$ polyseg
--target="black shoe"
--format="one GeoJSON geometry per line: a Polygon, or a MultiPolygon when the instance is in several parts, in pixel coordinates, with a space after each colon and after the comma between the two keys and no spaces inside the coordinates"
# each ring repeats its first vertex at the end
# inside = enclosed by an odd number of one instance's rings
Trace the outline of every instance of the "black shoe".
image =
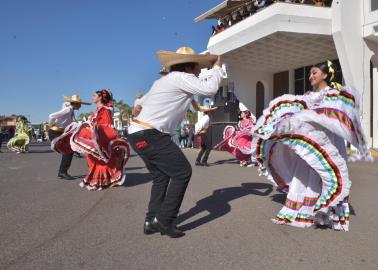
{"type": "Polygon", "coordinates": [[[201,162],[197,161],[195,163],[196,166],[203,166],[201,162]]]}
{"type": "Polygon", "coordinates": [[[206,162],[202,162],[201,165],[205,167],[209,167],[210,165],[206,162]]]}
{"type": "Polygon", "coordinates": [[[156,223],[154,222],[152,223],[154,227],[155,225],[158,231],[159,231],[161,235],[166,235],[172,238],[178,238],[184,236],[185,234],[184,232],[178,229],[174,223],[168,224],[170,225],[165,225],[158,221],[159,220],[153,220],[157,222],[156,223]]]}
{"type": "Polygon", "coordinates": [[[69,180],[74,180],[76,179],[67,173],[68,172],[62,173],[60,172],[58,175],[58,176],[60,179],[69,180]]]}
{"type": "Polygon", "coordinates": [[[159,232],[159,231],[156,225],[156,220],[151,221],[149,220],[145,220],[144,227],[144,234],[149,235],[153,234],[157,232],[159,232]]]}

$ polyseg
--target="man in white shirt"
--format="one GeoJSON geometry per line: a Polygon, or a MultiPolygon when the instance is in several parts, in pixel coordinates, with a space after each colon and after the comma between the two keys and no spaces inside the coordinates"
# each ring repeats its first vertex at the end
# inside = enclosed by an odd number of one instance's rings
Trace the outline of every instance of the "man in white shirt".
{"type": "Polygon", "coordinates": [[[148,210],[144,226],[144,234],[159,232],[163,235],[167,235],[173,238],[181,237],[185,234],[175,226],[174,221],[177,216],[180,207],[188,184],[191,177],[192,171],[190,164],[180,149],[171,139],[177,126],[183,119],[195,95],[206,96],[211,96],[217,93],[222,77],[221,61],[219,57],[212,55],[197,55],[191,48],[183,47],[174,52],[160,51],[156,53],[163,66],[170,70],[168,74],[155,81],[150,90],[143,98],[138,111],[129,128],[129,135],[128,139],[135,152],[142,158],[153,177],[153,182],[148,210]],[[202,82],[198,77],[201,67],[212,67],[208,80],[202,82]]]}
{"type": "Polygon", "coordinates": [[[209,166],[207,162],[212,148],[212,145],[211,134],[207,133],[210,123],[210,118],[209,114],[216,108],[212,108],[208,107],[204,113],[205,115],[196,123],[195,128],[195,135],[199,136],[200,140],[199,142],[201,149],[196,159],[195,165],[200,166],[204,166],[208,167],[209,166]]]}
{"type": "MultiPolygon", "coordinates": [[[[60,136],[64,133],[64,129],[73,122],[77,122],[76,121],[74,113],[74,110],[78,110],[81,108],[81,104],[89,105],[90,103],[85,102],[81,101],[80,96],[76,95],[71,96],[73,97],[64,97],[65,102],[64,102],[61,110],[57,112],[53,113],[49,115],[49,127],[48,134],[50,141],[60,136]]],[[[62,157],[58,174],[59,178],[67,180],[74,180],[75,178],[68,174],[68,170],[72,162],[73,154],[62,154],[62,157]]]]}

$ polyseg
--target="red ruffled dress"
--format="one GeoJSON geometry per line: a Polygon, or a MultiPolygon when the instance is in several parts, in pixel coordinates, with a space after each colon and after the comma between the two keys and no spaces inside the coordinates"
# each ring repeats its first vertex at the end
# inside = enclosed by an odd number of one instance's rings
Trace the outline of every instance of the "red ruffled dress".
{"type": "Polygon", "coordinates": [[[87,160],[89,171],[88,173],[80,184],[81,187],[85,187],[89,190],[99,190],[113,186],[122,185],[125,180],[124,167],[128,159],[130,151],[127,143],[124,139],[118,138],[118,135],[112,124],[113,120],[112,117],[113,107],[101,106],[93,113],[89,121],[82,124],[72,138],[71,144],[76,152],[87,154],[87,160]]]}

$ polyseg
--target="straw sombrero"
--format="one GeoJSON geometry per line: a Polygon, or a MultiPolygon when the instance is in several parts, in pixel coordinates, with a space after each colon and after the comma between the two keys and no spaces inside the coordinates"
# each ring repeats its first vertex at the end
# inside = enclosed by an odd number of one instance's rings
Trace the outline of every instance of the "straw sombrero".
{"type": "Polygon", "coordinates": [[[191,62],[199,64],[201,68],[211,67],[218,57],[217,55],[205,54],[196,54],[192,48],[188,47],[180,47],[176,52],[166,51],[160,50],[156,52],[156,54],[160,61],[163,66],[164,67],[169,69],[173,65],[185,63],[191,63],[191,62]]]}
{"type": "Polygon", "coordinates": [[[74,103],[78,103],[86,105],[91,105],[91,103],[90,102],[86,102],[82,101],[81,97],[78,95],[73,95],[70,97],[64,96],[64,101],[67,102],[74,103]]]}
{"type": "Polygon", "coordinates": [[[219,108],[217,107],[213,107],[209,105],[203,105],[205,106],[200,106],[200,111],[203,112],[210,112],[215,110],[219,108]]]}

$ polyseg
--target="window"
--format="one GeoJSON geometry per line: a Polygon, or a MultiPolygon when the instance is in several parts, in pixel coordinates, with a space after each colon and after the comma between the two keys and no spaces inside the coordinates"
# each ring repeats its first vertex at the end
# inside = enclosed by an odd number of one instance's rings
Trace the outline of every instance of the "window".
{"type": "MultiPolygon", "coordinates": [[[[311,82],[310,84],[309,78],[310,72],[312,65],[307,66],[299,68],[294,70],[295,76],[295,95],[301,95],[305,93],[307,91],[311,91],[312,89],[311,82]]],[[[341,67],[338,59],[334,60],[332,60],[335,71],[335,77],[334,81],[338,83],[343,84],[343,77],[341,67]]]]}
{"type": "Polygon", "coordinates": [[[373,11],[378,10],[378,0],[371,0],[371,11],[373,11]]]}
{"type": "Polygon", "coordinates": [[[304,74],[304,69],[303,67],[301,68],[295,69],[294,75],[295,77],[295,95],[300,95],[304,94],[304,87],[305,83],[304,74]]]}

